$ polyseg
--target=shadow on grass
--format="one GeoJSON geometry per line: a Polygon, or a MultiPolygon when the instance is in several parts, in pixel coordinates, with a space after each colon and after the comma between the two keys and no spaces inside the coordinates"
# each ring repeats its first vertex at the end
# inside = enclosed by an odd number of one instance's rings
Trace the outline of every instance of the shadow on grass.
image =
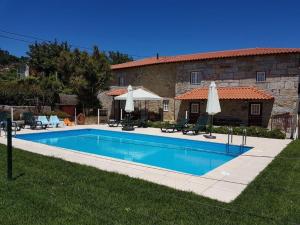
{"type": "Polygon", "coordinates": [[[25,175],[25,173],[21,173],[17,175],[12,178],[12,181],[14,181],[21,177],[25,175]]]}

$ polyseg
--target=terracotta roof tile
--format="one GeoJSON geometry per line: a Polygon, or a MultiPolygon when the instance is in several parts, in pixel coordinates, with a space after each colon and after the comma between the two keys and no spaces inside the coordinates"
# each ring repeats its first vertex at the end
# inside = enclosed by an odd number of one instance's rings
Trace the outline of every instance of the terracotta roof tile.
{"type": "MultiPolygon", "coordinates": [[[[218,91],[219,99],[222,100],[272,100],[274,97],[271,95],[262,90],[260,90],[255,87],[217,87],[218,91]]],[[[208,88],[197,88],[176,97],[175,99],[180,100],[203,100],[207,99],[208,95],[208,88]]]]}
{"type": "Polygon", "coordinates": [[[300,48],[248,48],[250,49],[229,50],[225,51],[221,51],[202,53],[185,55],[169,56],[162,56],[157,59],[156,57],[147,58],[130,62],[119,64],[113,65],[110,67],[114,70],[135,67],[150,65],[156,64],[171,63],[189,61],[203,60],[223,58],[237,57],[248,56],[262,55],[277,54],[300,53],[300,48]]]}
{"type": "Polygon", "coordinates": [[[110,90],[109,92],[105,93],[110,96],[117,96],[127,93],[127,89],[125,88],[121,89],[116,89],[110,90]]]}

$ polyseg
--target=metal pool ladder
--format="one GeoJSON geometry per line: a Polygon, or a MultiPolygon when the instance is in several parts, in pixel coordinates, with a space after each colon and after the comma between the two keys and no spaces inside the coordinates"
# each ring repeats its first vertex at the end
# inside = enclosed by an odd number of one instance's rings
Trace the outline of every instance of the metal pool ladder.
{"type": "Polygon", "coordinates": [[[228,127],[227,134],[228,135],[227,140],[226,148],[227,154],[229,152],[230,142],[232,145],[233,139],[233,128],[232,127],[228,127]]]}
{"type": "Polygon", "coordinates": [[[242,144],[240,146],[240,152],[241,154],[246,144],[247,138],[247,129],[245,128],[243,128],[242,133],[242,144]]]}

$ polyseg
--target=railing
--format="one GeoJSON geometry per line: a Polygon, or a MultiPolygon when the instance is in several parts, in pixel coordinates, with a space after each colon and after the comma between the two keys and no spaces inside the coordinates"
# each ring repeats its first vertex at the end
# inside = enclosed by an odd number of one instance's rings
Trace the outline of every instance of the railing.
{"type": "MultiPolygon", "coordinates": [[[[227,153],[228,153],[230,146],[231,143],[232,145],[233,139],[233,129],[232,127],[228,127],[227,134],[227,140],[226,147],[227,153]]],[[[241,154],[243,150],[245,145],[246,145],[247,139],[247,129],[245,128],[243,128],[242,141],[241,145],[240,146],[240,152],[241,154]]]]}
{"type": "Polygon", "coordinates": [[[273,115],[271,118],[271,130],[275,129],[279,129],[285,132],[285,134],[290,134],[292,138],[297,126],[297,118],[289,113],[285,113],[283,114],[273,115]]]}
{"type": "Polygon", "coordinates": [[[98,126],[101,122],[107,122],[108,116],[108,110],[106,109],[98,109],[97,122],[98,126]]]}
{"type": "Polygon", "coordinates": [[[241,148],[242,148],[246,145],[247,139],[247,129],[245,128],[243,128],[242,141],[241,148]]]}
{"type": "Polygon", "coordinates": [[[228,127],[227,135],[228,135],[226,147],[227,153],[228,153],[230,145],[230,142],[232,145],[233,139],[233,128],[232,127],[228,127]]]}

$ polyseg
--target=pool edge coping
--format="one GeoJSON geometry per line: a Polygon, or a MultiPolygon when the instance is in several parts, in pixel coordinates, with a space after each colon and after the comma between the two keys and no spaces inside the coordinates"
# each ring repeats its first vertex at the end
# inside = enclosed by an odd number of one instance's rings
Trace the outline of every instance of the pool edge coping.
{"type": "MultiPolygon", "coordinates": [[[[13,142],[13,146],[20,149],[31,152],[61,159],[72,162],[94,167],[110,172],[114,172],[166,186],[184,191],[190,191],[202,196],[208,197],[223,202],[232,202],[262,170],[265,169],[272,159],[266,158],[260,159],[259,166],[251,171],[251,167],[256,164],[251,157],[242,157],[244,153],[203,175],[199,176],[152,166],[123,160],[89,153],[82,152],[70,149],[66,149],[35,142],[14,138],[13,142]],[[248,174],[248,179],[243,178],[248,174]],[[230,177],[231,174],[235,175],[230,177]]],[[[290,141],[286,141],[281,145],[275,147],[279,147],[273,156],[278,155],[290,141]]],[[[260,150],[255,147],[246,152],[248,154],[253,151],[254,153],[260,150]]],[[[55,129],[55,131],[71,130],[75,127],[63,129],[61,128],[55,129]]],[[[5,138],[0,137],[0,143],[5,144],[5,138]]],[[[97,127],[93,126],[91,129],[98,129],[102,130],[102,127],[97,127]]],[[[106,130],[115,131],[115,129],[103,129],[106,130]]],[[[274,142],[274,139],[270,139],[269,142],[274,142]]],[[[156,137],[157,134],[150,133],[156,137]]],[[[76,126],[76,130],[81,128],[76,126]]]]}

